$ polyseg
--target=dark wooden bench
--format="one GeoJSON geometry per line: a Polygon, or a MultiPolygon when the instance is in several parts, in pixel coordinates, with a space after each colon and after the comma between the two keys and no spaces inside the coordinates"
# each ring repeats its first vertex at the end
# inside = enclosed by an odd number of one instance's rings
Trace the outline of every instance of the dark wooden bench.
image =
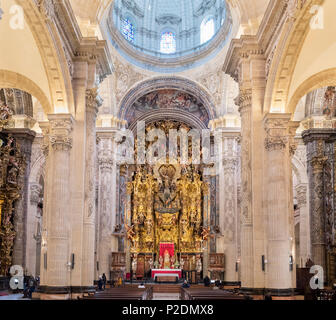
{"type": "Polygon", "coordinates": [[[232,290],[219,290],[221,289],[215,290],[213,289],[208,287],[204,287],[202,288],[198,287],[194,288],[190,287],[191,288],[181,288],[181,299],[184,300],[246,300],[247,298],[246,296],[240,295],[236,293],[232,290]]]}
{"type": "Polygon", "coordinates": [[[104,291],[99,291],[92,295],[87,295],[83,296],[82,300],[151,300],[153,296],[153,287],[144,288],[144,289],[131,286],[127,286],[120,288],[114,288],[108,289],[104,291]]]}

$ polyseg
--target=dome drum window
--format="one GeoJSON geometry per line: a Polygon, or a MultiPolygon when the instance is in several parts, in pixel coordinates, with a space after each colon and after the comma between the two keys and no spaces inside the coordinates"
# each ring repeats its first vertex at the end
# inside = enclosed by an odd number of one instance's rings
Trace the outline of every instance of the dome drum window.
{"type": "Polygon", "coordinates": [[[225,0],[119,0],[115,0],[111,8],[107,21],[112,43],[121,54],[131,62],[137,65],[154,71],[171,72],[181,69],[181,71],[209,58],[221,50],[228,41],[232,25],[232,18],[225,0]]]}

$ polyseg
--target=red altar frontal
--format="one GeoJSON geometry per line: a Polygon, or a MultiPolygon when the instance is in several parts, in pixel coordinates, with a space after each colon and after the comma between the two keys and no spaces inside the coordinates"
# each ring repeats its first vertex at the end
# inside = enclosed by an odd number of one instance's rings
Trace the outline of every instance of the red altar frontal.
{"type": "Polygon", "coordinates": [[[157,276],[171,277],[176,278],[177,276],[179,280],[182,276],[182,270],[180,269],[153,269],[152,272],[152,278],[155,280],[157,276]]]}

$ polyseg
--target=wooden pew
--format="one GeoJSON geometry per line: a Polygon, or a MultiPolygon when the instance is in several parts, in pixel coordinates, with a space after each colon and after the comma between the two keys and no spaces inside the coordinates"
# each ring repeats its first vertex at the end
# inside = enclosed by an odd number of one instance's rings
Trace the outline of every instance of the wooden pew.
{"type": "Polygon", "coordinates": [[[219,290],[221,289],[215,290],[214,289],[207,287],[197,287],[195,288],[192,287],[188,288],[181,288],[181,299],[184,300],[246,300],[246,297],[235,293],[233,291],[225,290],[219,290]]]}
{"type": "Polygon", "coordinates": [[[99,291],[97,292],[93,295],[88,295],[83,297],[82,299],[85,300],[151,300],[153,296],[153,289],[152,287],[148,287],[144,289],[139,288],[130,286],[129,287],[127,286],[128,287],[118,288],[114,288],[108,289],[104,291],[99,291]]]}

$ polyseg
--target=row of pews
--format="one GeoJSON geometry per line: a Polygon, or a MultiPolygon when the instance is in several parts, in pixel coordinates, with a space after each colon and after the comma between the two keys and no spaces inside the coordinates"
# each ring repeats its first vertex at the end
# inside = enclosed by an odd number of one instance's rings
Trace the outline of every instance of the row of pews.
{"type": "Polygon", "coordinates": [[[252,297],[248,296],[241,295],[233,290],[225,290],[219,289],[215,290],[211,287],[193,286],[189,288],[181,288],[181,299],[184,300],[252,300],[252,297]]]}
{"type": "Polygon", "coordinates": [[[98,291],[92,294],[86,295],[81,298],[81,300],[152,300],[153,296],[153,287],[140,288],[133,286],[124,286],[126,287],[110,288],[103,291],[98,291]]]}

